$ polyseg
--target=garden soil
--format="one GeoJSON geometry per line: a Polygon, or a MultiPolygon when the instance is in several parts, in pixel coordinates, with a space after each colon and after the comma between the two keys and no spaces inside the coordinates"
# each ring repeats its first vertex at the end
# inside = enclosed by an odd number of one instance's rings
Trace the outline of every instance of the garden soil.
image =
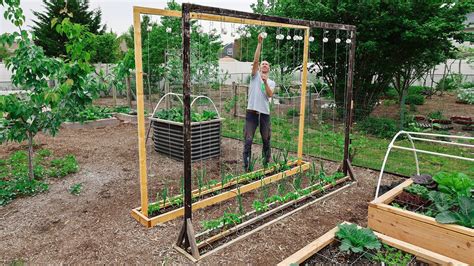
{"type": "MultiPolygon", "coordinates": [[[[122,124],[114,127],[78,130],[64,129],[54,138],[42,135],[36,137],[36,149],[45,148],[50,149],[54,155],[62,156],[68,154],[75,155],[80,166],[79,172],[60,179],[50,179],[49,191],[32,197],[20,198],[0,208],[0,263],[23,262],[37,264],[106,264],[115,263],[138,264],[189,264],[188,260],[172,248],[183,220],[178,219],[147,229],[131,217],[130,210],[140,205],[137,139],[136,125],[122,124]],[[84,190],[77,196],[69,194],[68,187],[81,182],[84,190]]],[[[373,199],[375,185],[378,172],[355,167],[358,184],[333,197],[317,203],[258,232],[245,240],[238,242],[203,259],[199,264],[208,265],[225,264],[236,265],[251,264],[262,265],[276,264],[343,221],[348,221],[363,226],[367,224],[367,203],[373,199]]],[[[175,193],[179,190],[180,177],[183,171],[181,162],[170,159],[153,151],[149,140],[148,145],[149,183],[150,199],[165,186],[175,193]]],[[[223,139],[223,157],[201,163],[207,167],[210,176],[219,174],[219,166],[238,172],[241,167],[242,143],[236,140],[223,139]]],[[[235,208],[235,199],[196,212],[194,220],[195,228],[199,228],[199,220],[218,217],[229,207],[235,208]]],[[[13,151],[26,149],[25,143],[1,145],[0,158],[4,158],[13,151]]],[[[257,193],[244,194],[245,206],[249,206],[257,193]]],[[[325,168],[334,170],[339,166],[335,163],[325,162],[325,168]]],[[[387,176],[388,183],[400,180],[396,177],[387,176]]],[[[254,145],[254,153],[260,153],[260,146],[254,145]]],[[[197,162],[194,167],[201,167],[197,162]]]]}

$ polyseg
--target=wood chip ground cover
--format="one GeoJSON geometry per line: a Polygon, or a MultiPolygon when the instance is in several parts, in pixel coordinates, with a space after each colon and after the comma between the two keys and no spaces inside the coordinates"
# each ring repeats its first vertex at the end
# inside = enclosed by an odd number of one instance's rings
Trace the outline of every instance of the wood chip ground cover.
{"type": "MultiPolygon", "coordinates": [[[[145,228],[130,216],[130,210],[140,204],[136,125],[123,124],[112,128],[69,130],[61,130],[56,138],[39,134],[36,141],[39,146],[51,150],[56,156],[75,155],[80,166],[79,172],[62,179],[52,179],[48,192],[15,200],[6,206],[0,207],[0,262],[7,264],[14,262],[26,262],[36,264],[110,264],[114,263],[135,264],[184,264],[190,262],[172,248],[182,223],[180,218],[150,229],[145,228]],[[73,184],[83,183],[80,196],[71,195],[68,190],[73,184]]],[[[334,198],[320,202],[278,222],[253,235],[250,241],[238,242],[201,260],[202,265],[214,264],[275,264],[301,248],[344,220],[363,226],[367,224],[367,202],[373,199],[375,183],[378,173],[355,167],[358,185],[351,187],[334,198]],[[263,255],[271,248],[272,256],[263,255]]],[[[166,184],[175,193],[179,193],[179,184],[182,173],[182,163],[155,153],[149,141],[147,150],[149,181],[149,199],[153,198],[166,184]]],[[[209,160],[202,162],[211,174],[219,176],[219,164],[228,164],[236,175],[242,168],[241,154],[243,146],[241,142],[224,138],[221,161],[209,160]]],[[[217,218],[227,207],[236,208],[235,201],[230,201],[217,208],[195,213],[193,217],[193,225],[196,229],[203,220],[217,218]]],[[[4,158],[12,152],[26,149],[23,145],[5,144],[0,151],[0,157],[4,158]]],[[[325,162],[327,172],[335,172],[339,164],[325,162]]],[[[253,152],[260,155],[260,145],[254,145],[253,152]]],[[[388,182],[400,179],[387,175],[388,182]]],[[[253,200],[243,200],[250,207],[253,200]]],[[[308,161],[315,160],[309,157],[308,161]]]]}

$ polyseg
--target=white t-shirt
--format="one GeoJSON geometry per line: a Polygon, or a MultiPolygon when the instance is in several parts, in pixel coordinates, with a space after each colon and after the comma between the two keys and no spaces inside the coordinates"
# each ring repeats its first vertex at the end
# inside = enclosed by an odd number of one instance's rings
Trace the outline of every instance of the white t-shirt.
{"type": "MultiPolygon", "coordinates": [[[[247,109],[257,111],[264,114],[270,114],[270,107],[269,105],[270,101],[270,97],[266,93],[265,87],[259,71],[252,77],[249,85],[248,102],[247,109]]],[[[276,85],[273,80],[267,79],[267,82],[271,90],[273,91],[276,85]]]]}

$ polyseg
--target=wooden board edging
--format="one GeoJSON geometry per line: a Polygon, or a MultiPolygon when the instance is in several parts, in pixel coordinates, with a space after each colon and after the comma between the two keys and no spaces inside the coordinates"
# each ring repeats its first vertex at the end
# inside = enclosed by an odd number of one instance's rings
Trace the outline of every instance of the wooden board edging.
{"type": "MultiPolygon", "coordinates": [[[[381,242],[413,255],[429,262],[444,265],[469,265],[462,262],[437,253],[411,244],[385,235],[377,232],[373,233],[379,238],[381,242]]],[[[339,230],[337,226],[326,233],[282,261],[277,266],[284,266],[296,264],[300,264],[334,241],[336,232],[339,230]]],[[[348,222],[343,222],[343,224],[352,224],[348,222]]]]}
{"type": "Polygon", "coordinates": [[[391,237],[452,258],[469,264],[474,265],[474,229],[454,224],[442,224],[437,222],[434,218],[415,212],[406,210],[389,205],[403,190],[406,187],[414,182],[411,180],[407,180],[370,203],[368,207],[368,227],[378,232],[391,237]]]}
{"type": "MultiPolygon", "coordinates": [[[[280,172],[260,180],[257,180],[251,183],[230,190],[205,199],[199,201],[192,204],[192,211],[198,210],[212,205],[232,198],[236,197],[240,190],[240,194],[243,194],[259,188],[265,185],[273,183],[278,181],[285,177],[288,177],[301,172],[307,171],[310,167],[310,163],[306,162],[302,164],[296,166],[290,169],[283,172],[280,172]]],[[[147,218],[148,224],[144,224],[141,220],[146,216],[142,215],[137,217],[136,212],[141,213],[141,208],[139,207],[132,210],[132,216],[136,219],[141,223],[148,227],[152,227],[158,224],[166,222],[182,216],[184,215],[184,208],[182,207],[159,215],[154,217],[147,218]]]]}

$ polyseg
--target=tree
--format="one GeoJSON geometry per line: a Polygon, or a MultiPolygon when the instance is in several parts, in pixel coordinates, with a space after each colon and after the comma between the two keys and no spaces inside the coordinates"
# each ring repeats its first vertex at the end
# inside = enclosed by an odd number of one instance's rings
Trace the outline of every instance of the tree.
{"type": "Polygon", "coordinates": [[[51,22],[54,18],[60,21],[67,18],[73,23],[81,24],[87,27],[88,31],[94,34],[104,34],[106,26],[101,26],[101,9],[89,11],[89,0],[43,0],[45,10],[44,12],[34,11],[33,12],[37,19],[32,22],[36,25],[32,26],[32,31],[35,36],[35,44],[41,46],[45,52],[45,56],[51,56],[58,57],[67,55],[65,44],[68,40],[66,36],[57,32],[55,28],[51,26],[51,22]]]}
{"type": "MultiPolygon", "coordinates": [[[[304,5],[298,0],[278,0],[266,5],[260,0],[251,7],[255,12],[265,14],[304,19],[356,25],[357,29],[357,46],[355,62],[354,83],[354,98],[357,118],[367,116],[372,111],[380,96],[392,81],[396,73],[411,73],[410,78],[414,76],[413,67],[423,70],[426,66],[438,61],[440,55],[447,56],[454,48],[448,38],[452,37],[459,41],[467,36],[458,31],[463,28],[464,17],[474,5],[468,1],[460,1],[455,4],[450,4],[450,9],[441,8],[442,1],[401,1],[365,1],[363,5],[358,1],[323,0],[319,1],[306,1],[304,5]],[[433,49],[435,53],[429,52],[433,49]]],[[[347,54],[347,47],[344,42],[347,37],[344,32],[330,31],[325,35],[330,40],[325,45],[325,59],[321,60],[322,54],[321,43],[323,30],[315,29],[310,33],[317,40],[310,45],[310,59],[315,60],[320,67],[324,67],[324,78],[330,86],[337,88],[336,100],[338,105],[342,105],[344,97],[344,85],[345,69],[344,64],[347,54]],[[335,59],[335,47],[334,40],[337,36],[343,40],[338,46],[338,57],[335,59]],[[334,65],[335,61],[340,62],[336,69],[334,65]]],[[[294,50],[284,42],[281,49],[287,54],[292,55],[294,50]]],[[[264,55],[273,58],[270,52],[264,55]]],[[[270,42],[275,42],[274,38],[268,38],[270,42]]],[[[269,47],[277,47],[273,44],[269,47]]]]}
{"type": "Polygon", "coordinates": [[[115,33],[109,32],[111,33],[106,33],[95,36],[91,49],[92,51],[92,56],[91,63],[102,63],[109,64],[116,63],[119,58],[120,53],[119,46],[119,42],[115,33]]]}
{"type": "MultiPolygon", "coordinates": [[[[147,74],[145,77],[145,88],[149,84],[155,84],[159,81],[165,79],[171,83],[181,85],[182,83],[182,62],[181,58],[182,50],[181,19],[174,17],[162,17],[160,23],[152,22],[150,16],[143,16],[141,24],[142,52],[143,71],[147,74]]],[[[219,52],[222,47],[222,43],[217,32],[208,34],[198,30],[199,26],[195,21],[192,22],[191,45],[191,67],[193,83],[198,84],[216,84],[221,80],[218,66],[219,52]]],[[[133,26],[128,29],[128,34],[120,36],[126,41],[128,48],[134,48],[134,31],[133,26]]],[[[166,9],[173,10],[181,10],[181,6],[173,0],[167,3],[166,9]]]]}
{"type": "Polygon", "coordinates": [[[52,20],[52,25],[59,33],[67,36],[66,51],[69,58],[64,61],[58,58],[47,57],[42,48],[34,44],[27,32],[21,28],[24,17],[18,1],[6,1],[0,0],[0,5],[6,7],[5,16],[20,29],[12,34],[5,33],[0,36],[0,45],[10,45],[14,42],[18,44],[18,48],[6,61],[6,65],[12,72],[12,84],[21,89],[21,93],[4,96],[0,96],[0,143],[7,141],[21,142],[27,139],[28,145],[29,178],[34,180],[33,161],[33,139],[36,134],[41,131],[55,135],[65,115],[84,106],[92,94],[89,88],[90,76],[92,69],[89,63],[90,55],[85,49],[90,42],[92,34],[87,32],[84,26],[72,23],[67,18],[58,23],[56,19],[52,20]],[[58,81],[52,86],[48,85],[49,79],[58,81]]]}

